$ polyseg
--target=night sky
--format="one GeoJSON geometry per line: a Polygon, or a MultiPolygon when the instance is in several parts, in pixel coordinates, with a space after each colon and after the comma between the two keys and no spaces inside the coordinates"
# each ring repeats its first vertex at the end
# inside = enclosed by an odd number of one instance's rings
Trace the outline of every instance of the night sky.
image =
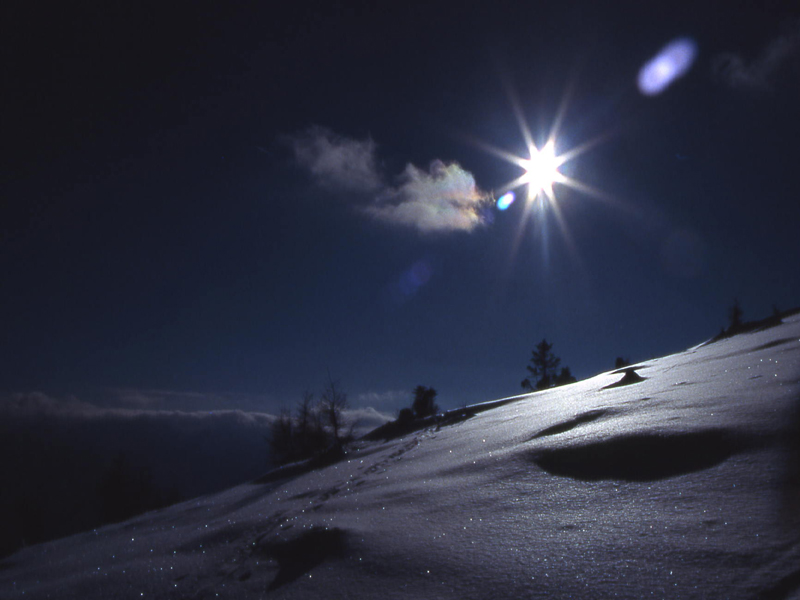
{"type": "Polygon", "coordinates": [[[800,205],[800,12],[795,3],[757,2],[494,2],[478,3],[298,2],[278,10],[265,3],[189,3],[183,11],[156,3],[5,3],[0,10],[0,140],[0,394],[35,392],[111,406],[194,409],[235,408],[271,413],[320,388],[329,373],[340,380],[352,404],[394,413],[420,384],[435,387],[444,408],[520,393],[531,349],[545,336],[578,378],[610,369],[618,355],[636,362],[684,349],[715,335],[727,322],[727,310],[737,297],[748,319],[800,305],[800,205]],[[556,205],[526,206],[523,193],[503,212],[490,199],[523,171],[487,149],[491,147],[524,157],[527,149],[515,106],[541,147],[562,110],[556,153],[592,143],[560,169],[595,192],[555,184],[556,205]],[[698,52],[690,70],[658,95],[646,96],[637,87],[638,72],[663,47],[675,39],[691,40],[698,52]]]}

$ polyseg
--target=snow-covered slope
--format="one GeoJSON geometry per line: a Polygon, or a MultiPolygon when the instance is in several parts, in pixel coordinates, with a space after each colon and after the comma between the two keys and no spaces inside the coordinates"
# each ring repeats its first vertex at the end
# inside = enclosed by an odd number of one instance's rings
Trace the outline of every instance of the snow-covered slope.
{"type": "Polygon", "coordinates": [[[343,462],[289,479],[244,485],[81,535],[25,549],[0,563],[0,598],[529,598],[755,598],[800,598],[800,515],[798,501],[798,432],[800,428],[800,317],[794,316],[777,327],[737,336],[637,366],[643,382],[608,388],[624,375],[608,372],[573,385],[530,395],[475,412],[470,418],[384,442],[361,443],[343,462]]]}

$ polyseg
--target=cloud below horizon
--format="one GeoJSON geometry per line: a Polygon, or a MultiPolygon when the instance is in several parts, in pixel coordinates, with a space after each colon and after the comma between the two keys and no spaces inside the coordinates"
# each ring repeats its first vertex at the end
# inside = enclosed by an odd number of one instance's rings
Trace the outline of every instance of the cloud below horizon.
{"type": "Polygon", "coordinates": [[[375,391],[365,392],[357,395],[356,402],[360,405],[378,407],[383,410],[387,410],[395,411],[411,403],[412,393],[406,390],[389,390],[379,392],[375,391]]]}
{"type": "MultiPolygon", "coordinates": [[[[187,431],[193,427],[200,427],[204,430],[214,427],[217,422],[225,428],[242,426],[257,429],[259,440],[263,440],[276,416],[270,413],[229,407],[214,409],[207,406],[213,399],[229,397],[224,394],[207,395],[199,393],[159,391],[113,390],[113,394],[122,394],[122,402],[129,402],[136,407],[102,406],[81,400],[73,396],[58,398],[39,392],[0,394],[0,417],[8,422],[14,419],[51,419],[66,422],[137,422],[141,424],[170,423],[169,427],[176,430],[187,431]],[[165,406],[164,397],[192,398],[202,406],[194,410],[165,406]]],[[[360,406],[343,410],[346,422],[354,424],[356,432],[360,435],[391,420],[392,416],[359,402],[360,406]]]]}
{"type": "Polygon", "coordinates": [[[409,227],[425,234],[461,231],[470,232],[486,222],[482,210],[491,202],[490,195],[479,188],[472,174],[457,163],[434,159],[426,170],[409,163],[397,179],[397,185],[388,184],[379,171],[375,154],[376,146],[372,139],[359,140],[343,137],[323,127],[313,126],[304,131],[286,138],[292,148],[298,165],[307,170],[319,186],[328,189],[352,192],[351,201],[358,211],[377,220],[394,226],[409,227]]]}
{"type": "MultiPolygon", "coordinates": [[[[178,500],[216,492],[256,479],[271,469],[269,441],[275,416],[270,414],[229,409],[217,410],[155,410],[148,408],[103,407],[72,397],[56,398],[40,392],[0,394],[0,470],[0,478],[7,492],[0,495],[0,513],[13,514],[22,507],[35,519],[41,540],[66,535],[98,526],[102,503],[102,484],[118,458],[123,459],[133,473],[140,473],[160,493],[178,500]]],[[[355,435],[361,435],[391,420],[390,416],[370,406],[345,410],[345,424],[354,424],[355,435]]],[[[126,390],[134,405],[156,406],[168,392],[141,392],[126,390]]],[[[0,531],[0,554],[16,547],[0,531]]],[[[172,393],[178,396],[190,396],[203,404],[202,394],[172,393]]]]}

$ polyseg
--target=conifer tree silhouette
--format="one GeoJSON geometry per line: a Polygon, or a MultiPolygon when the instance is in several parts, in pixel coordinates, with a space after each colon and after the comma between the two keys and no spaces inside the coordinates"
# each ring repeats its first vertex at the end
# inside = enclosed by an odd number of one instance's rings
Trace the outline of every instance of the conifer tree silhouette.
{"type": "Polygon", "coordinates": [[[544,338],[535,348],[532,352],[530,363],[527,368],[532,377],[522,381],[522,388],[528,390],[552,388],[555,372],[560,364],[560,358],[556,357],[552,351],[553,344],[549,343],[544,338]],[[536,381],[535,387],[531,382],[531,380],[536,381]]]}

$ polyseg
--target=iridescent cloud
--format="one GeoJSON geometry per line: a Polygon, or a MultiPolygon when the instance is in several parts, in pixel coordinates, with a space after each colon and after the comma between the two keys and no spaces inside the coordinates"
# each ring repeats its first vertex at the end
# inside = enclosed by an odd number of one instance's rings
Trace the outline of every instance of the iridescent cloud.
{"type": "Polygon", "coordinates": [[[314,126],[302,132],[285,138],[293,150],[297,163],[308,171],[321,187],[350,192],[349,201],[360,212],[391,225],[413,228],[423,233],[470,231],[485,223],[485,207],[491,202],[490,195],[479,189],[473,175],[456,163],[434,160],[427,171],[409,163],[399,177],[397,186],[388,184],[379,171],[375,154],[376,145],[371,139],[357,140],[341,136],[323,127],[314,126]]]}
{"type": "Polygon", "coordinates": [[[490,196],[478,188],[473,175],[454,162],[448,164],[435,159],[427,172],[409,164],[402,175],[400,185],[394,188],[387,188],[365,211],[377,219],[393,224],[413,227],[424,233],[460,231],[471,231],[483,223],[481,208],[490,201],[490,196]]]}

